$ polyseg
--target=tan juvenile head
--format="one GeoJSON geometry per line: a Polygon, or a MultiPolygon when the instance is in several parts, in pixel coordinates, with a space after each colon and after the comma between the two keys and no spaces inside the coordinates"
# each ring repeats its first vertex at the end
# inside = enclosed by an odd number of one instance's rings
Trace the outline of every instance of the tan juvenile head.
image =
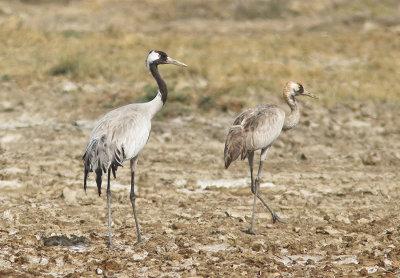
{"type": "Polygon", "coordinates": [[[318,98],[305,90],[302,84],[296,82],[290,81],[286,83],[286,84],[283,91],[283,96],[286,101],[289,105],[294,105],[295,103],[295,97],[298,96],[306,96],[314,98],[318,98]]]}

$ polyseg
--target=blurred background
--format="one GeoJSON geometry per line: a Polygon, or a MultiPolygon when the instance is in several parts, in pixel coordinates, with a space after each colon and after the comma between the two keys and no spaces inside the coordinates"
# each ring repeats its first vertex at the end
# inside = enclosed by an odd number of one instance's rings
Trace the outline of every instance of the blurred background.
{"type": "MultiPolygon", "coordinates": [[[[77,109],[87,105],[98,115],[97,109],[107,109],[134,101],[144,101],[153,97],[155,84],[144,66],[144,61],[150,49],[159,49],[189,65],[185,70],[173,68],[161,70],[170,90],[169,103],[162,116],[186,115],[194,111],[238,111],[247,106],[271,100],[279,100],[284,83],[289,80],[302,82],[304,86],[321,98],[319,105],[327,106],[343,101],[400,101],[398,75],[400,48],[400,3],[395,0],[357,0],[353,1],[335,0],[302,1],[298,0],[236,0],[194,1],[174,0],[141,1],[83,0],[19,0],[21,1],[0,1],[0,86],[12,82],[24,87],[33,86],[38,82],[48,83],[49,90],[39,93],[42,98],[49,94],[62,95],[62,106],[77,109]]],[[[84,109],[78,113],[89,112],[84,109]]]]}

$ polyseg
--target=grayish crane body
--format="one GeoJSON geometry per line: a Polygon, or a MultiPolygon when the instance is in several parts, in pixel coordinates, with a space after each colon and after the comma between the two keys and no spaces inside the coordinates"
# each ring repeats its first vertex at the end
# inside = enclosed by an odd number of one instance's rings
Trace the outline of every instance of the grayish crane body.
{"type": "Polygon", "coordinates": [[[130,196],[137,232],[137,243],[142,242],[135,206],[134,181],[134,173],[139,154],[146,144],[149,138],[151,129],[151,120],[162,107],[166,101],[168,92],[164,81],[159,74],[158,69],[158,65],[163,64],[172,64],[180,66],[186,66],[186,65],[167,56],[164,52],[152,50],[149,54],[146,60],[146,66],[157,82],[159,89],[157,94],[153,100],[145,103],[136,103],[127,105],[116,109],[109,112],[100,119],[96,124],[91,134],[85,153],[83,157],[85,170],[84,177],[84,188],[86,192],[88,172],[95,172],[98,190],[98,194],[101,195],[102,177],[103,173],[108,173],[107,193],[108,214],[109,246],[113,246],[111,232],[111,208],[110,201],[111,197],[110,182],[110,176],[111,170],[115,178],[117,168],[121,166],[124,161],[130,160],[131,176],[131,192],[130,196]]]}
{"type": "Polygon", "coordinates": [[[227,168],[231,162],[237,159],[240,155],[241,159],[245,159],[249,152],[265,148],[271,145],[280,134],[284,123],[285,117],[284,111],[275,105],[260,105],[246,110],[238,115],[229,131],[227,138],[225,152],[225,164],[227,168]]]}
{"type": "Polygon", "coordinates": [[[254,220],[256,200],[258,198],[270,212],[275,223],[277,221],[285,223],[268,205],[259,194],[260,177],[262,166],[267,154],[268,149],[279,136],[282,130],[286,130],[294,127],[298,122],[300,117],[300,113],[294,96],[306,96],[315,97],[304,90],[301,84],[293,82],[288,82],[284,88],[283,93],[284,98],[291,109],[291,112],[287,118],[284,111],[276,105],[269,104],[256,106],[246,110],[237,116],[229,130],[226,139],[224,152],[225,168],[228,168],[230,164],[240,156],[242,160],[248,157],[251,179],[251,190],[254,195],[252,217],[250,227],[243,231],[254,234],[254,220]],[[253,178],[253,167],[254,151],[261,149],[260,162],[256,179],[253,178]]]}

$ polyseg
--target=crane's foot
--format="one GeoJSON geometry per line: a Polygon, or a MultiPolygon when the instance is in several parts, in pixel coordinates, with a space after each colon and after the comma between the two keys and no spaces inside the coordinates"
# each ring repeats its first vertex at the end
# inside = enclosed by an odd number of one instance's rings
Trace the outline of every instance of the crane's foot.
{"type": "Polygon", "coordinates": [[[139,237],[135,243],[134,242],[134,246],[135,246],[141,243],[142,242],[148,241],[147,240],[147,239],[139,237]]]}
{"type": "Polygon", "coordinates": [[[108,248],[119,248],[111,242],[108,242],[107,245],[108,248]]]}
{"type": "Polygon", "coordinates": [[[250,227],[247,229],[241,229],[241,231],[249,234],[256,235],[256,233],[253,228],[254,227],[250,227]]]}
{"type": "Polygon", "coordinates": [[[272,214],[273,223],[275,223],[277,221],[281,223],[287,224],[288,222],[285,220],[281,218],[275,213],[272,214]]]}

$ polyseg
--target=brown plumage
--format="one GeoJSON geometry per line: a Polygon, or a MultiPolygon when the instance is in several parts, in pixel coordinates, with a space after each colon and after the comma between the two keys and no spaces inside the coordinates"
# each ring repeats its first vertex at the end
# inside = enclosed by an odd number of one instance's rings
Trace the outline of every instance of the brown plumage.
{"type": "Polygon", "coordinates": [[[253,228],[255,207],[257,197],[263,203],[270,212],[273,218],[273,222],[277,221],[285,223],[267,204],[258,193],[262,164],[266,157],[267,151],[280,134],[282,130],[287,130],[292,128],[299,122],[300,114],[295,98],[297,96],[304,96],[315,97],[304,90],[303,86],[299,83],[291,82],[288,81],[283,91],[283,96],[292,111],[286,118],[284,110],[275,105],[268,104],[256,106],[246,110],[237,116],[228,132],[225,144],[224,154],[225,168],[228,168],[232,162],[240,156],[242,160],[248,157],[251,177],[251,190],[254,195],[253,210],[251,224],[249,228],[244,231],[254,234],[255,233],[253,228]],[[260,162],[257,177],[254,182],[253,175],[253,167],[254,151],[261,149],[260,162]]]}
{"type": "Polygon", "coordinates": [[[244,143],[244,131],[241,125],[233,125],[230,129],[227,136],[224,152],[225,168],[227,169],[231,163],[232,161],[236,160],[239,156],[240,154],[242,160],[244,159],[246,155],[244,143]]]}
{"type": "Polygon", "coordinates": [[[264,131],[271,131],[264,138],[271,143],[277,138],[275,130],[269,128],[271,127],[280,126],[280,121],[283,121],[285,115],[284,114],[277,105],[260,105],[246,110],[238,115],[228,133],[226,140],[224,153],[225,165],[226,170],[232,162],[237,159],[240,155],[242,160],[247,159],[248,151],[258,149],[258,143],[257,136],[264,131]],[[269,121],[269,126],[263,127],[266,123],[266,121],[269,121]]]}

